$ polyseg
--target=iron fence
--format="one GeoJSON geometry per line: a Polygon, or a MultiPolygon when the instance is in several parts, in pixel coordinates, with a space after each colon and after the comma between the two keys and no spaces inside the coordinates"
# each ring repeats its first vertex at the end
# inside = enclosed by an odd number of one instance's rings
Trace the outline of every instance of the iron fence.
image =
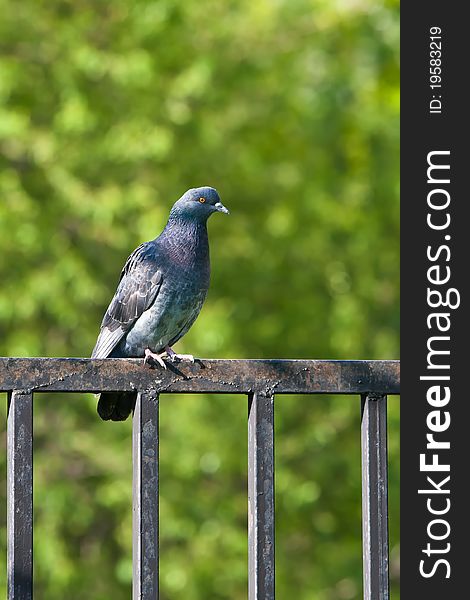
{"type": "Polygon", "coordinates": [[[158,596],[159,523],[158,518],[159,485],[158,476],[159,448],[158,430],[159,393],[223,393],[248,395],[248,600],[273,600],[275,584],[274,535],[275,512],[274,499],[274,395],[279,394],[344,394],[361,397],[363,575],[365,600],[389,600],[388,553],[387,468],[387,395],[399,394],[399,361],[265,360],[199,360],[168,365],[168,369],[143,367],[141,360],[126,359],[36,358],[0,358],[0,391],[8,392],[7,445],[7,538],[8,600],[31,600],[33,595],[33,480],[33,392],[74,392],[137,391],[137,398],[133,418],[133,600],[155,600],[158,596]]]}

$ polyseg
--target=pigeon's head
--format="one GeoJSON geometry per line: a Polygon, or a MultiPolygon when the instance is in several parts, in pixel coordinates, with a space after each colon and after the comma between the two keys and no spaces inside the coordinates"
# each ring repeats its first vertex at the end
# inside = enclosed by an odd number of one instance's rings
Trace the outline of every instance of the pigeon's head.
{"type": "Polygon", "coordinates": [[[183,218],[201,222],[205,222],[210,215],[215,212],[229,213],[228,209],[222,204],[218,193],[214,188],[205,186],[203,187],[189,189],[174,205],[171,211],[171,217],[183,218]]]}

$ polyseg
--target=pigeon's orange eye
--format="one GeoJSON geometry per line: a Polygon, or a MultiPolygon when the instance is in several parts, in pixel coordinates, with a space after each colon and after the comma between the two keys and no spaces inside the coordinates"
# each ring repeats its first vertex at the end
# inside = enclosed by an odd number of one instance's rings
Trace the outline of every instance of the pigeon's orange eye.
{"type": "Polygon", "coordinates": [[[206,201],[207,200],[203,197],[200,197],[199,200],[200,203],[205,203],[206,201]]]}

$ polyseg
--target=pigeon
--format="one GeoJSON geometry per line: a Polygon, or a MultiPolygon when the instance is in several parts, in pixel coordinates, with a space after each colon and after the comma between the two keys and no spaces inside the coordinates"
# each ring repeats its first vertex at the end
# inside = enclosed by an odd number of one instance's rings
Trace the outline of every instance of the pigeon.
{"type": "MultiPolygon", "coordinates": [[[[167,223],[161,234],[153,240],[142,244],[129,256],[121,272],[120,279],[116,292],[103,318],[98,338],[91,358],[120,358],[125,357],[144,358],[144,363],[153,362],[166,370],[164,359],[172,361],[195,359],[190,355],[179,355],[171,347],[185,335],[196,319],[202,307],[209,287],[210,273],[209,247],[207,229],[207,219],[213,212],[230,213],[221,202],[218,192],[214,188],[205,186],[188,190],[172,207],[167,223]]],[[[124,421],[135,407],[136,392],[102,392],[99,398],[97,409],[99,415],[103,420],[124,421]]]]}

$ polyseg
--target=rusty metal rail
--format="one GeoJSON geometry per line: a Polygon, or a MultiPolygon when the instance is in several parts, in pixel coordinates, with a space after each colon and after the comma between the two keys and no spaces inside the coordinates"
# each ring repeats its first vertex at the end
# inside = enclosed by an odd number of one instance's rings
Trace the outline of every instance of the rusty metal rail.
{"type": "Polygon", "coordinates": [[[248,398],[248,588],[248,600],[274,600],[274,398],[275,394],[345,394],[362,397],[361,447],[362,451],[363,562],[365,600],[388,600],[387,427],[386,395],[400,394],[399,361],[258,360],[198,360],[194,363],[169,364],[167,371],[142,365],[142,360],[120,359],[95,360],[76,358],[0,358],[0,391],[8,392],[7,447],[8,600],[31,600],[33,592],[32,516],[33,394],[37,392],[72,392],[137,391],[137,398],[133,421],[133,600],[155,600],[158,596],[158,401],[160,393],[212,393],[245,394],[248,398]]]}

